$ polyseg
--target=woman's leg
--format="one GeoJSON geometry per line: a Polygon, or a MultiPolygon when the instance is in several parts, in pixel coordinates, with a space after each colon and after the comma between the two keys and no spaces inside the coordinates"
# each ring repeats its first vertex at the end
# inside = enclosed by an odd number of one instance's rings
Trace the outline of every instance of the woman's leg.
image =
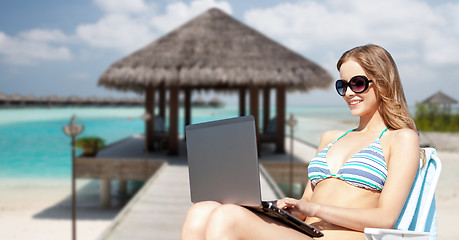
{"type": "Polygon", "coordinates": [[[306,235],[275,221],[268,217],[263,215],[259,215],[241,206],[230,204],[225,204],[214,209],[208,216],[205,233],[205,239],[210,240],[215,239],[224,240],[229,239],[268,239],[299,239],[310,240],[311,238],[306,235]]]}
{"type": "Polygon", "coordinates": [[[204,202],[200,202],[193,205],[188,211],[182,230],[182,240],[191,239],[205,239],[205,230],[207,223],[208,217],[214,209],[218,208],[221,204],[217,202],[209,201],[204,202]]]}

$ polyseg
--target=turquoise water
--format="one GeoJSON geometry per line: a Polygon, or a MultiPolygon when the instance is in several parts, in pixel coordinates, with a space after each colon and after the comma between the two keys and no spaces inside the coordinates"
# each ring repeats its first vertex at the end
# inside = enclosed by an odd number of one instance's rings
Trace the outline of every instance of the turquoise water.
{"type": "MultiPolygon", "coordinates": [[[[84,132],[77,137],[95,135],[103,138],[109,144],[135,134],[144,133],[144,122],[139,118],[144,110],[140,108],[86,108],[0,109],[0,178],[58,178],[70,176],[71,156],[70,138],[63,133],[62,126],[66,125],[73,114],[77,116],[76,123],[84,125],[84,132]]],[[[295,137],[309,142],[317,145],[322,132],[329,129],[349,129],[348,125],[340,122],[355,120],[345,107],[306,107],[296,106],[287,108],[287,114],[294,113],[299,122],[295,130],[295,137]]],[[[195,123],[232,117],[237,116],[238,110],[236,106],[226,106],[222,108],[201,108],[192,110],[192,122],[195,123]]],[[[179,126],[183,126],[183,112],[181,108],[179,126]]],[[[179,127],[179,131],[182,135],[184,127],[179,127]]],[[[270,115],[274,115],[273,109],[270,115]]],[[[289,127],[286,132],[290,133],[289,127]]]]}

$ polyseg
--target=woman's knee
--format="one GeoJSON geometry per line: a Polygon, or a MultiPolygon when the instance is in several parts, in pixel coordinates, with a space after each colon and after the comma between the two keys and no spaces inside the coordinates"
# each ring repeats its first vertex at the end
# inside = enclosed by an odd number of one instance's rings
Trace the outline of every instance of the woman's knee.
{"type": "Polygon", "coordinates": [[[219,203],[212,201],[202,201],[204,202],[199,202],[191,206],[187,214],[190,215],[194,216],[199,217],[203,216],[208,215],[216,208],[223,205],[219,203]]]}
{"type": "Polygon", "coordinates": [[[197,232],[204,232],[208,217],[214,209],[222,205],[216,202],[207,201],[205,202],[200,202],[195,204],[188,210],[182,232],[184,234],[191,234],[197,232]]]}
{"type": "Polygon", "coordinates": [[[235,239],[240,238],[240,234],[244,232],[243,229],[245,222],[246,224],[245,218],[246,220],[248,215],[253,213],[243,207],[237,205],[231,204],[226,204],[215,208],[209,216],[207,224],[205,233],[207,239],[235,239]]]}

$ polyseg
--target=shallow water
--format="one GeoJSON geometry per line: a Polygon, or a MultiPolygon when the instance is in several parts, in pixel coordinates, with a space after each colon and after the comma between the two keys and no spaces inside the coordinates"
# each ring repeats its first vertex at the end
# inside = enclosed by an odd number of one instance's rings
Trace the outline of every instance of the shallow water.
{"type": "MultiPolygon", "coordinates": [[[[62,126],[66,125],[73,114],[77,116],[76,122],[84,126],[84,132],[77,137],[88,136],[98,136],[102,138],[109,144],[135,134],[144,133],[144,123],[140,117],[144,111],[142,107],[126,108],[106,108],[71,107],[65,108],[0,109],[0,178],[61,178],[70,176],[71,155],[70,140],[62,131],[62,126]]],[[[322,131],[332,129],[346,129],[350,127],[348,123],[356,120],[349,113],[347,109],[342,107],[316,107],[292,106],[287,108],[287,115],[293,113],[298,120],[298,124],[295,128],[294,137],[303,140],[317,146],[322,131]]],[[[237,116],[238,112],[237,106],[230,105],[220,108],[192,108],[192,123],[222,119],[237,116]]],[[[180,109],[180,115],[179,126],[183,126],[183,109],[180,109]]],[[[184,127],[179,127],[179,133],[183,135],[184,127]]],[[[290,127],[285,129],[290,135],[290,127]]],[[[276,110],[271,110],[272,117],[276,110]]]]}

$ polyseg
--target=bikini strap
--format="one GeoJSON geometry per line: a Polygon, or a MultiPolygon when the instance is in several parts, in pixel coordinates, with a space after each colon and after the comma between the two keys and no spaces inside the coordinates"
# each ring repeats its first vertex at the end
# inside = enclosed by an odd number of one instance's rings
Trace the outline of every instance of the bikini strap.
{"type": "Polygon", "coordinates": [[[384,130],[383,130],[379,137],[379,140],[385,132],[390,128],[388,127],[384,130]]]}
{"type": "Polygon", "coordinates": [[[357,130],[356,129],[353,129],[349,130],[337,139],[333,142],[335,142],[339,140],[350,132],[353,131],[357,130]]]}

